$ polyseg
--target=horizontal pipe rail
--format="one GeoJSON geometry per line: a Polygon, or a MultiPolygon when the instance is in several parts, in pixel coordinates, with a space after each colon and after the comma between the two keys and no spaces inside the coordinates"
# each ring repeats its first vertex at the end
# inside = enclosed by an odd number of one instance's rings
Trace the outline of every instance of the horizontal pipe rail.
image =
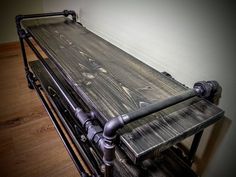
{"type": "Polygon", "coordinates": [[[79,172],[81,177],[89,177],[88,173],[87,173],[77,157],[74,151],[66,137],[63,131],[59,125],[59,124],[50,108],[41,92],[39,88],[34,81],[32,77],[31,79],[29,75],[29,78],[28,78],[32,85],[35,89],[39,97],[42,102],[42,103],[46,110],[49,115],[49,116],[53,123],[56,130],[62,141],[68,152],[68,153],[76,166],[79,172]]]}
{"type": "MultiPolygon", "coordinates": [[[[91,118],[88,117],[88,114],[84,113],[82,109],[75,103],[73,99],[68,93],[64,87],[61,82],[54,73],[53,71],[42,56],[38,51],[34,45],[29,39],[30,38],[26,37],[24,39],[42,64],[48,74],[51,78],[58,89],[60,93],[60,94],[65,100],[68,104],[70,108],[73,112],[75,116],[86,130],[87,132],[87,136],[93,137],[90,140],[94,141],[94,136],[99,133],[98,132],[95,132],[99,129],[100,130],[99,135],[101,134],[102,130],[102,128],[97,125],[93,125],[92,121],[91,123],[91,118]]],[[[103,137],[101,136],[97,139],[99,140],[103,137]]],[[[100,147],[98,148],[102,149],[104,148],[100,147]]],[[[102,143],[101,146],[103,145],[102,143]]]]}
{"type": "Polygon", "coordinates": [[[182,94],[168,98],[162,101],[153,103],[139,109],[135,111],[124,114],[114,118],[108,121],[105,125],[104,129],[103,136],[109,138],[107,139],[113,138],[116,134],[117,130],[121,128],[125,125],[132,122],[151,114],[159,111],[166,108],[186,100],[193,97],[197,95],[197,92],[193,89],[189,89],[189,90],[185,92],[182,94]]]}
{"type": "MultiPolygon", "coordinates": [[[[89,149],[90,147],[91,146],[86,146],[86,142],[81,142],[80,137],[81,139],[82,131],[81,134],[75,133],[70,125],[71,122],[64,118],[68,118],[67,116],[62,113],[59,113],[59,117],[58,115],[60,121],[67,133],[70,137],[77,150],[78,150],[83,160],[92,172],[96,177],[100,177],[100,170],[98,166],[99,165],[94,164],[95,160],[91,153],[89,149]],[[77,134],[77,138],[76,136],[77,134]]],[[[63,105],[60,105],[59,101],[52,100],[54,99],[49,97],[49,102],[54,112],[60,112],[59,109],[63,109],[63,105]]],[[[77,127],[77,130],[82,128],[77,127]]]]}
{"type": "Polygon", "coordinates": [[[63,97],[67,102],[72,110],[75,112],[80,112],[82,111],[77,105],[72,98],[67,92],[66,90],[61,83],[61,82],[54,73],[53,71],[42,56],[36,48],[29,38],[26,37],[24,38],[27,43],[32,50],[38,58],[39,60],[42,64],[45,69],[55,84],[61,93],[63,97]]]}
{"type": "Polygon", "coordinates": [[[136,111],[130,112],[128,113],[123,116],[123,120],[125,124],[127,124],[143,117],[153,113],[159,111],[168,107],[176,104],[186,100],[195,96],[196,96],[196,92],[194,89],[190,89],[188,90],[182,94],[175,96],[173,96],[162,101],[153,103],[151,104],[141,108],[136,111]]]}
{"type": "Polygon", "coordinates": [[[64,16],[66,17],[70,15],[72,16],[73,21],[76,21],[76,15],[75,11],[71,10],[65,10],[61,12],[59,12],[45,13],[33,14],[21,15],[17,15],[15,18],[17,26],[18,25],[20,25],[21,20],[25,19],[36,18],[44,17],[59,16],[64,16]]]}

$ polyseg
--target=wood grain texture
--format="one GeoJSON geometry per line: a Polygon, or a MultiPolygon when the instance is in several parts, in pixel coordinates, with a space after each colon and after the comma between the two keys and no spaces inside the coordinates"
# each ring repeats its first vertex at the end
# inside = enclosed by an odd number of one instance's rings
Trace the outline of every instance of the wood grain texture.
{"type": "MultiPolygon", "coordinates": [[[[116,153],[115,151],[116,158],[114,162],[115,167],[114,170],[114,177],[128,177],[126,176],[133,177],[172,177],[196,177],[197,175],[184,163],[171,151],[173,150],[167,150],[162,153],[158,157],[147,160],[143,162],[143,165],[139,166],[135,166],[125,154],[124,152],[120,150],[120,147],[116,147],[116,153]]],[[[60,92],[57,88],[55,84],[49,76],[46,71],[40,63],[39,61],[30,62],[30,66],[33,71],[43,87],[46,94],[52,98],[51,100],[55,102],[54,98],[56,94],[58,99],[57,102],[60,101],[61,106],[65,103],[62,98],[60,100],[60,92]],[[51,90],[53,90],[53,94],[50,94],[51,90]]],[[[54,71],[60,79],[67,90],[72,95],[76,97],[74,92],[65,81],[54,68],[54,71]]],[[[68,117],[66,116],[62,119],[69,119],[70,114],[68,117]]],[[[49,59],[48,61],[53,69],[49,59]]],[[[99,158],[102,158],[101,153],[99,158]]],[[[66,105],[62,106],[66,108],[66,105]]],[[[59,110],[63,111],[64,109],[59,110]]],[[[73,128],[73,123],[72,126],[73,128]]]]}
{"type": "MultiPolygon", "coordinates": [[[[54,128],[35,91],[28,89],[23,66],[20,49],[17,45],[7,45],[7,47],[2,45],[0,48],[0,105],[0,177],[57,177],[61,176],[66,177],[75,177],[79,175],[74,165],[64,147],[54,128]]],[[[26,48],[28,54],[31,59],[35,59],[34,55],[26,48]]]]}
{"type": "Polygon", "coordinates": [[[166,78],[161,74],[114,46],[77,24],[69,20],[62,18],[49,18],[45,19],[29,20],[23,22],[23,24],[39,43],[42,46],[48,51],[49,57],[51,59],[59,66],[62,72],[70,82],[69,82],[89,105],[100,114],[103,122],[104,123],[111,118],[137,109],[151,102],[163,100],[169,96],[177,94],[185,90],[182,86],[173,82],[166,78]]]}
{"type": "MultiPolygon", "coordinates": [[[[180,94],[187,89],[179,83],[165,76],[116,47],[89,31],[85,28],[67,18],[59,17],[55,18],[49,18],[29,20],[22,21],[24,26],[46,52],[48,56],[57,66],[64,77],[67,81],[81,97],[91,110],[95,111],[98,117],[103,124],[111,118],[143,107],[150,103],[163,100],[171,96],[180,94]]],[[[182,103],[129,124],[119,131],[121,142],[121,146],[135,163],[138,158],[144,158],[150,155],[151,152],[164,150],[175,143],[199,131],[219,119],[223,114],[222,110],[202,99],[196,97],[182,103]]]]}
{"type": "Polygon", "coordinates": [[[159,157],[154,158],[143,161],[141,165],[135,166],[132,165],[129,160],[120,151],[116,151],[115,172],[114,177],[128,177],[126,176],[133,177],[197,177],[197,176],[184,162],[180,160],[177,156],[172,150],[168,149],[163,152],[162,153],[159,157]]]}

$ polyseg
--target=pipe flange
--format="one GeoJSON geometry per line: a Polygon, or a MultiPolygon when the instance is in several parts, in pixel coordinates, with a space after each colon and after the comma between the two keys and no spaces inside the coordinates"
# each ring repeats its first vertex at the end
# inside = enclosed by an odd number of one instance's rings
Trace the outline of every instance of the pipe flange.
{"type": "Polygon", "coordinates": [[[210,84],[205,81],[200,81],[195,83],[193,88],[195,89],[197,93],[200,97],[207,98],[211,95],[212,89],[212,88],[211,84],[210,84]]]}

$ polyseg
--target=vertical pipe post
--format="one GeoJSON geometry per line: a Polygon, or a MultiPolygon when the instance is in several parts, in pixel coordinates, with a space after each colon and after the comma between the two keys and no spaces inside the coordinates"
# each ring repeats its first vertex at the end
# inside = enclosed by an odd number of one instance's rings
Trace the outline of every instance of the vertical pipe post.
{"type": "Polygon", "coordinates": [[[28,65],[26,53],[24,44],[23,39],[22,37],[19,37],[19,39],[21,50],[22,55],[23,59],[24,68],[27,73],[29,70],[29,66],[28,65]]]}
{"type": "MultiPolygon", "coordinates": [[[[222,90],[222,88],[217,81],[212,80],[210,81],[200,81],[195,83],[194,86],[195,88],[199,90],[203,97],[214,104],[218,104],[221,96],[222,90]]],[[[203,132],[203,130],[196,134],[195,135],[192,144],[189,151],[188,158],[188,162],[191,167],[194,161],[194,158],[196,154],[203,132]]]]}
{"type": "Polygon", "coordinates": [[[194,138],[189,152],[188,157],[188,162],[191,167],[194,161],[194,158],[198,148],[201,138],[203,134],[203,130],[194,135],[194,138]]]}
{"type": "Polygon", "coordinates": [[[30,72],[28,64],[27,57],[25,49],[24,41],[23,40],[25,36],[25,35],[20,34],[22,33],[21,28],[18,32],[20,45],[21,49],[22,56],[24,67],[26,78],[28,83],[28,87],[31,89],[34,89],[33,85],[31,83],[28,78],[29,78],[28,75],[34,75],[30,72]]]}

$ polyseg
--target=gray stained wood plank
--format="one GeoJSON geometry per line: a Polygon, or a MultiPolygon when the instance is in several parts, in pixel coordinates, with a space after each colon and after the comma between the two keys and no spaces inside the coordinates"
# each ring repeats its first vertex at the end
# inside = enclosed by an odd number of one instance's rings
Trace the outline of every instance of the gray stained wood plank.
{"type": "MultiPolygon", "coordinates": [[[[158,158],[150,159],[146,162],[142,168],[131,163],[127,156],[121,151],[119,147],[117,147],[115,152],[116,158],[114,162],[114,177],[139,177],[143,176],[148,177],[167,177],[174,176],[176,177],[181,176],[196,177],[197,175],[185,164],[181,162],[171,150],[166,150],[168,151],[163,152],[161,156],[158,156],[158,158]]],[[[51,97],[54,102],[53,95],[57,95],[57,98],[60,98],[60,92],[55,85],[55,84],[45,70],[42,65],[39,61],[33,61],[29,63],[31,68],[38,79],[39,79],[42,86],[47,95],[51,97]],[[54,90],[52,95],[50,90],[54,90]]],[[[65,87],[72,95],[76,97],[76,94],[71,89],[63,78],[61,78],[59,73],[54,68],[54,71],[60,79],[65,87]]],[[[53,68],[49,60],[47,60],[48,64],[53,68]]],[[[62,105],[63,100],[61,99],[57,101],[59,101],[62,105]]],[[[65,120],[69,117],[64,117],[65,120]]],[[[79,104],[81,103],[76,103],[79,104]]]]}
{"type": "MultiPolygon", "coordinates": [[[[150,103],[163,100],[171,96],[180,94],[188,89],[179,83],[167,77],[96,35],[80,25],[71,21],[69,18],[59,17],[54,18],[45,18],[29,20],[24,20],[22,24],[44,50],[48,56],[57,66],[67,81],[81,97],[91,110],[95,111],[103,124],[111,118],[128,112],[136,110],[150,103]]],[[[146,117],[142,119],[129,124],[119,131],[121,142],[121,147],[126,150],[131,159],[136,162],[137,158],[145,157],[151,152],[157,149],[163,150],[186,137],[195,133],[213,123],[222,116],[223,111],[205,100],[196,97],[182,103],[146,117]]]]}

